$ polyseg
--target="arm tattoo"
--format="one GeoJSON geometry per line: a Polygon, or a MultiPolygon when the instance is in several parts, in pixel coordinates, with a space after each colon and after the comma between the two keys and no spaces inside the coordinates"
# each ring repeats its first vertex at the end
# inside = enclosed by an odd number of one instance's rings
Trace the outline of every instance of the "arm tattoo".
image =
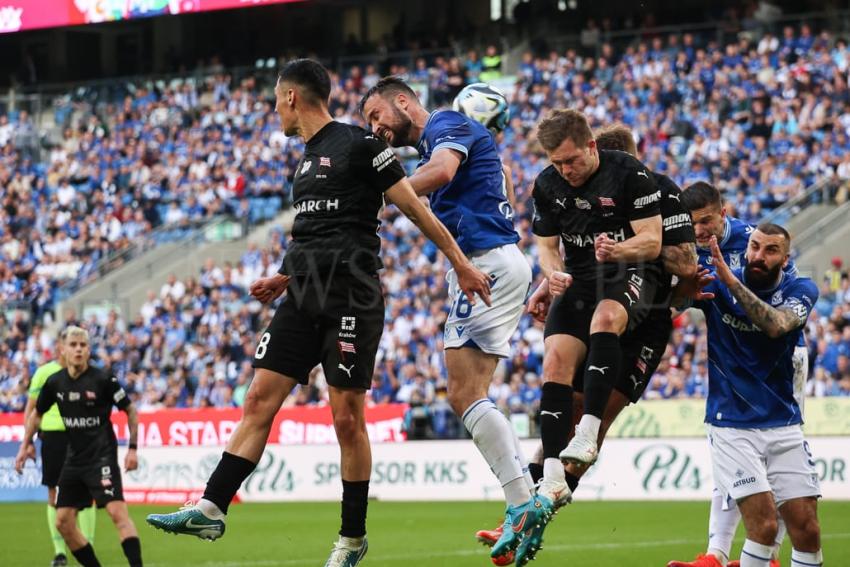
{"type": "Polygon", "coordinates": [[[759,298],[740,281],[736,280],[729,288],[733,296],[738,300],[752,322],[771,338],[777,338],[794,330],[804,323],[799,314],[788,308],[774,308],[759,298]]]}
{"type": "Polygon", "coordinates": [[[663,262],[664,268],[668,273],[681,277],[691,277],[696,272],[697,266],[697,257],[695,244],[691,242],[686,242],[676,245],[662,247],[661,257],[663,262]]]}

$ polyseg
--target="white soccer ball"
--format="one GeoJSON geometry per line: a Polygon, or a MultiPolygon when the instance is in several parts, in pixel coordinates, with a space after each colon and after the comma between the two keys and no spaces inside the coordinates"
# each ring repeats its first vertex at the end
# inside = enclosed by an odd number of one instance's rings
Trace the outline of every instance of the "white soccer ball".
{"type": "Polygon", "coordinates": [[[507,125],[509,117],[509,105],[504,95],[493,87],[485,83],[475,83],[467,86],[457,95],[453,102],[453,109],[479,122],[489,129],[497,133],[502,131],[507,125]]]}

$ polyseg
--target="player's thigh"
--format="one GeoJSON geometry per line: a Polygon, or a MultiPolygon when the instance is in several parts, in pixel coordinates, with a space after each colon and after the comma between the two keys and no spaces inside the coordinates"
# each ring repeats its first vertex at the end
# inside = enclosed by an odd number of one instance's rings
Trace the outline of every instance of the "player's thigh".
{"type": "Polygon", "coordinates": [[[67,433],[63,431],[44,431],[39,433],[39,437],[41,441],[42,475],[42,485],[50,487],[56,487],[58,482],[67,453],[67,433]]]}
{"type": "Polygon", "coordinates": [[[380,282],[376,277],[369,276],[357,277],[352,276],[338,279],[323,311],[320,316],[319,337],[320,350],[319,355],[327,382],[331,386],[342,389],[368,390],[371,386],[377,352],[384,326],[384,302],[380,282]]]}
{"type": "Polygon", "coordinates": [[[773,495],[769,490],[750,494],[736,501],[737,505],[742,517],[747,534],[751,536],[761,536],[772,541],[775,536],[777,511],[773,495]]]}
{"type": "Polygon", "coordinates": [[[820,527],[817,515],[818,498],[814,497],[804,497],[786,501],[779,506],[779,511],[788,529],[788,533],[795,548],[804,551],[820,549],[820,527]]]}
{"type": "Polygon", "coordinates": [[[623,335],[620,340],[622,355],[619,374],[614,388],[632,403],[636,403],[640,400],[666,349],[672,329],[672,322],[668,309],[661,309],[653,313],[635,329],[623,335]]]}
{"type": "Polygon", "coordinates": [[[767,473],[769,482],[775,495],[777,504],[781,507],[784,502],[796,499],[810,497],[819,497],[821,493],[814,459],[809,444],[804,438],[801,425],[789,426],[764,430],[767,444],[767,473]]]}
{"type": "Polygon", "coordinates": [[[471,258],[473,265],[491,277],[491,306],[479,300],[473,306],[458,285],[456,275],[453,270],[448,274],[449,292],[452,303],[445,326],[444,343],[446,350],[470,346],[488,354],[504,357],[510,356],[510,339],[515,331],[524,311],[524,305],[532,280],[531,270],[525,257],[515,244],[493,249],[471,258]]]}
{"type": "Polygon", "coordinates": [[[258,341],[252,365],[256,369],[265,369],[277,374],[289,377],[302,384],[307,384],[310,371],[321,361],[319,324],[312,309],[314,302],[311,297],[305,297],[298,303],[293,296],[287,295],[277,310],[271,322],[258,341]]]}
{"type": "Polygon", "coordinates": [[[722,494],[738,501],[755,494],[771,491],[765,460],[766,445],[760,431],[752,429],[739,429],[709,425],[708,428],[713,472],[715,484],[722,494]]]}
{"type": "Polygon", "coordinates": [[[70,466],[64,466],[57,485],[56,500],[56,506],[57,510],[64,508],[72,508],[76,510],[82,509],[91,506],[92,496],[85,480],[86,470],[88,467],[83,468],[70,466]]]}
{"type": "Polygon", "coordinates": [[[111,502],[124,500],[123,495],[123,485],[120,467],[117,461],[117,455],[98,460],[90,465],[83,476],[83,480],[90,495],[89,504],[93,498],[98,508],[102,508],[111,502]]]}
{"type": "Polygon", "coordinates": [[[338,434],[338,436],[340,432],[354,430],[361,431],[365,431],[365,405],[366,393],[365,389],[339,388],[329,385],[329,400],[334,420],[334,424],[338,434]]]}
{"type": "Polygon", "coordinates": [[[643,265],[629,265],[615,275],[610,276],[600,281],[599,301],[608,300],[622,306],[627,318],[625,330],[629,331],[637,327],[648,315],[653,307],[660,274],[658,268],[651,264],[643,265]]]}
{"type": "Polygon", "coordinates": [[[554,298],[548,312],[544,329],[544,339],[555,336],[569,336],[586,346],[589,341],[590,323],[597,304],[597,299],[592,284],[587,284],[580,282],[576,282],[561,295],[554,298]]]}

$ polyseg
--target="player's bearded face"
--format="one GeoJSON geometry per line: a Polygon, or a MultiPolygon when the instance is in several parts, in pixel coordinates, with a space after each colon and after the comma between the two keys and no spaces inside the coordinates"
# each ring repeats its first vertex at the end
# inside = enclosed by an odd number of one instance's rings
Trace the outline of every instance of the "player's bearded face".
{"type": "Polygon", "coordinates": [[[410,134],[414,124],[408,113],[398,106],[395,101],[390,101],[379,95],[374,95],[364,105],[364,114],[373,133],[391,146],[396,147],[408,145],[416,141],[410,139],[410,134]]]}
{"type": "Polygon", "coordinates": [[[787,256],[784,238],[780,235],[766,235],[757,230],[751,235],[746,254],[747,263],[744,269],[744,273],[747,283],[756,288],[766,288],[775,284],[787,260],[787,256]]]}

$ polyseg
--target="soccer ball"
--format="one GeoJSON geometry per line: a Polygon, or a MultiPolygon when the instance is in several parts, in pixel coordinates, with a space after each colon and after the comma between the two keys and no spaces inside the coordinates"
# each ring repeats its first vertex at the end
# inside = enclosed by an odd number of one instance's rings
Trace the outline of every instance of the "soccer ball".
{"type": "Polygon", "coordinates": [[[479,122],[487,128],[496,133],[501,132],[507,125],[509,117],[509,108],[507,100],[501,92],[485,83],[475,83],[467,86],[457,95],[453,102],[453,110],[460,112],[474,120],[479,122]]]}

